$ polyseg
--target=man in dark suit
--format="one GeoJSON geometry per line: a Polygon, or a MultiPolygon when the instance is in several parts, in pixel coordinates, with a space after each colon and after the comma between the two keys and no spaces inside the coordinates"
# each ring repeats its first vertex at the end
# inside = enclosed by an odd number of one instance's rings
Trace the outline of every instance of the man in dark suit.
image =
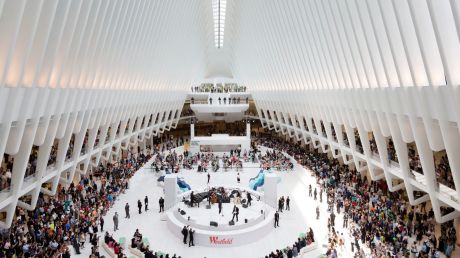
{"type": "Polygon", "coordinates": [[[279,227],[279,213],[277,210],[275,213],[275,218],[274,216],[275,220],[274,225],[275,229],[277,227],[279,227]]]}
{"type": "Polygon", "coordinates": [[[194,197],[194,192],[192,191],[190,195],[190,207],[193,207],[194,197]]]}
{"type": "Polygon", "coordinates": [[[218,201],[219,214],[221,214],[222,210],[222,201],[220,198],[218,201]]]}
{"type": "Polygon", "coordinates": [[[233,209],[233,213],[232,222],[235,218],[236,216],[236,220],[238,223],[239,208],[235,205],[233,209]]]}
{"type": "Polygon", "coordinates": [[[163,197],[160,197],[159,202],[160,209],[159,212],[164,212],[164,201],[163,197]]]}
{"type": "Polygon", "coordinates": [[[188,232],[189,234],[189,247],[192,246],[194,246],[194,232],[195,232],[191,227],[188,232]]]}
{"type": "Polygon", "coordinates": [[[181,232],[183,236],[183,243],[186,244],[187,242],[188,230],[186,226],[184,226],[181,232]]]}
{"type": "Polygon", "coordinates": [[[138,200],[138,208],[139,214],[143,213],[141,212],[142,208],[142,204],[141,200],[138,200]]]}
{"type": "Polygon", "coordinates": [[[129,219],[130,217],[130,207],[128,203],[126,203],[125,208],[125,214],[127,215],[124,217],[129,219]]]}
{"type": "Polygon", "coordinates": [[[144,201],[145,211],[148,211],[148,198],[149,197],[145,196],[144,201]]]}
{"type": "Polygon", "coordinates": [[[247,193],[247,200],[248,204],[247,202],[248,206],[251,206],[252,197],[250,193],[248,191],[247,193]]]}

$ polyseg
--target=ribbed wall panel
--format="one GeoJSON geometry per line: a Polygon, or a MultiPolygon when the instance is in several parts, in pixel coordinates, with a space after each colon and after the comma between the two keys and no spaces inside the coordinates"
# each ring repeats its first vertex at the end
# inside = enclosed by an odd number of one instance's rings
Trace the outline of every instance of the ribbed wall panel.
{"type": "Polygon", "coordinates": [[[304,142],[352,165],[359,171],[368,172],[373,180],[385,179],[391,191],[406,188],[411,205],[430,200],[438,223],[460,216],[460,191],[439,185],[436,178],[432,152],[446,149],[456,189],[460,189],[460,137],[458,125],[460,121],[458,67],[460,46],[459,41],[459,9],[457,1],[441,0],[416,1],[412,0],[307,0],[282,1],[267,0],[241,1],[235,2],[235,12],[240,13],[240,19],[235,25],[239,34],[235,40],[234,69],[235,77],[250,89],[264,126],[304,142]],[[410,142],[416,144],[424,174],[416,176],[410,171],[407,146],[410,142]],[[393,140],[399,163],[389,163],[387,156],[388,137],[393,140]],[[371,152],[368,138],[370,131],[374,135],[380,156],[376,156],[371,152]],[[441,214],[440,206],[454,207],[455,211],[446,215],[441,214]],[[355,140],[356,130],[363,145],[363,153],[358,151],[355,140]],[[421,198],[415,199],[414,190],[426,193],[421,198]],[[346,134],[349,146],[345,145],[342,133],[346,134]],[[336,132],[337,142],[332,135],[332,128],[336,132]],[[325,135],[321,131],[321,122],[325,127],[325,135]],[[394,184],[396,178],[401,184],[394,184]]]}

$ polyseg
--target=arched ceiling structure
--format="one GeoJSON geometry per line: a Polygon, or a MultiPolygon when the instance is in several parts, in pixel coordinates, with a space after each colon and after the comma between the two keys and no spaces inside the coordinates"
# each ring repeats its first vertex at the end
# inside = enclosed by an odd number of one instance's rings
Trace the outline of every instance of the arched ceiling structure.
{"type": "Polygon", "coordinates": [[[134,1],[114,0],[44,0],[32,1],[22,0],[14,1],[2,1],[0,3],[0,33],[2,37],[0,44],[0,82],[2,87],[90,88],[117,89],[184,90],[194,79],[199,80],[204,74],[204,33],[202,13],[202,1],[158,1],[138,0],[134,1]]]}
{"type": "Polygon", "coordinates": [[[103,160],[116,160],[121,150],[137,145],[145,146],[151,137],[176,127],[186,94],[192,85],[221,78],[247,86],[255,100],[263,126],[281,132],[354,165],[359,171],[369,171],[371,179],[386,179],[390,190],[406,189],[412,205],[431,199],[437,221],[445,221],[460,215],[460,191],[437,184],[432,152],[446,150],[456,187],[460,188],[460,139],[458,127],[460,120],[460,2],[456,0],[189,0],[0,0],[0,157],[7,153],[14,158],[12,184],[6,198],[0,197],[0,212],[7,212],[0,226],[7,227],[11,224],[16,206],[33,209],[39,193],[54,194],[59,183],[65,183],[77,173],[84,174],[103,160]],[[224,39],[220,49],[215,45],[215,4],[225,2],[224,39]],[[425,172],[422,176],[411,173],[408,167],[407,143],[415,143],[425,172]],[[25,170],[32,148],[40,148],[34,184],[24,184],[25,170]],[[389,163],[385,154],[389,138],[394,142],[399,159],[397,165],[389,163]],[[105,144],[95,144],[82,155],[81,148],[86,134],[94,144],[99,134],[106,138],[105,144]],[[56,167],[51,169],[46,166],[52,144],[59,142],[56,167]],[[366,144],[371,132],[381,153],[375,158],[366,144]],[[363,143],[363,151],[359,154],[353,140],[356,132],[363,143]],[[447,215],[440,214],[440,206],[454,207],[456,211],[447,215]],[[424,192],[423,198],[415,199],[413,191],[424,192]],[[23,196],[32,196],[30,203],[18,200],[23,196]],[[65,158],[69,148],[74,149],[71,159],[65,158]],[[351,142],[348,147],[344,144],[343,133],[351,142]]]}
{"type": "Polygon", "coordinates": [[[96,88],[137,89],[187,89],[192,82],[211,77],[234,77],[247,84],[254,90],[285,90],[370,88],[455,85],[459,85],[460,51],[457,29],[459,22],[459,5],[457,1],[379,0],[356,1],[318,0],[270,1],[214,0],[225,3],[225,36],[222,48],[216,48],[214,38],[213,1],[159,1],[57,0],[19,1],[1,0],[0,5],[0,27],[2,38],[0,45],[1,85],[9,87],[96,88]]]}
{"type": "Polygon", "coordinates": [[[459,85],[460,77],[456,71],[460,68],[459,25],[459,1],[377,0],[355,1],[325,0],[316,0],[298,1],[236,1],[239,19],[236,20],[238,35],[235,45],[235,66],[238,76],[254,90],[293,90],[371,88],[429,86],[440,86],[448,84],[459,85]]]}

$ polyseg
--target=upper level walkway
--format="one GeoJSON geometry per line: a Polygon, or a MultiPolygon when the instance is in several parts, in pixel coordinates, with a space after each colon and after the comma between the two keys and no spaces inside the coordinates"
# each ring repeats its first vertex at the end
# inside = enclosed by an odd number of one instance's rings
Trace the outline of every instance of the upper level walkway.
{"type": "MultiPolygon", "coordinates": [[[[405,181],[406,174],[403,170],[398,162],[390,161],[385,157],[380,154],[375,153],[368,150],[371,154],[368,156],[359,150],[357,145],[353,148],[321,133],[312,132],[300,124],[296,126],[293,124],[283,123],[267,118],[260,118],[262,126],[269,129],[273,129],[278,132],[294,137],[298,140],[302,140],[307,144],[312,144],[316,148],[321,148],[324,152],[333,151],[339,151],[332,155],[336,158],[342,157],[345,164],[365,164],[357,167],[358,171],[366,170],[370,168],[383,172],[378,174],[374,180],[385,178],[385,173],[389,173],[397,179],[405,181]]],[[[442,206],[449,206],[457,210],[442,216],[438,222],[442,223],[453,219],[459,216],[460,204],[457,191],[441,183],[436,183],[433,193],[429,189],[427,179],[425,175],[416,171],[412,170],[407,175],[407,182],[412,189],[423,193],[424,195],[415,199],[413,205],[419,204],[429,200],[438,202],[442,206]]],[[[394,191],[405,187],[404,183],[394,186],[394,191]]]]}

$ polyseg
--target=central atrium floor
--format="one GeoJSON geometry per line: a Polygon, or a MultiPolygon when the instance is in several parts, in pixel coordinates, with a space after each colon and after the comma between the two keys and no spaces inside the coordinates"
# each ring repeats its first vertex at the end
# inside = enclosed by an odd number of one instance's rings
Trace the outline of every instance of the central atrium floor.
{"type": "MultiPolygon", "coordinates": [[[[252,243],[242,246],[230,248],[216,248],[196,246],[192,247],[182,244],[181,240],[168,229],[167,223],[159,212],[158,200],[163,194],[163,188],[157,184],[157,173],[150,169],[150,161],[130,179],[130,187],[115,203],[104,218],[105,222],[104,235],[106,230],[116,239],[125,236],[128,245],[136,229],[150,240],[150,249],[167,253],[180,255],[186,258],[198,258],[263,257],[275,250],[291,246],[296,240],[300,233],[307,231],[311,225],[320,248],[322,244],[327,244],[327,218],[323,213],[318,223],[316,219],[316,207],[319,202],[308,197],[308,185],[315,183],[313,177],[309,176],[305,169],[298,165],[293,171],[275,173],[281,176],[281,181],[278,185],[278,196],[289,196],[291,200],[291,210],[280,213],[280,227],[272,230],[271,233],[252,243]],[[149,196],[149,211],[138,214],[137,207],[137,199],[143,201],[145,196],[149,196]],[[116,211],[119,215],[119,230],[113,233],[113,222],[112,217],[116,211]],[[124,205],[130,203],[131,219],[125,219],[124,205]]],[[[239,186],[236,179],[238,173],[234,170],[211,172],[210,186],[233,186],[248,187],[249,179],[256,176],[260,169],[258,163],[244,163],[244,169],[240,171],[241,181],[239,186]]],[[[207,187],[207,173],[199,173],[194,170],[182,170],[178,174],[194,189],[207,187]]],[[[318,249],[306,253],[304,257],[317,257],[322,252],[318,249]]],[[[88,257],[90,250],[89,245],[76,257],[88,257]]],[[[326,199],[324,195],[322,213],[326,208],[326,199]]],[[[127,256],[132,257],[126,249],[127,256]]],[[[104,250],[100,247],[100,251],[104,254],[104,250]]],[[[104,234],[100,234],[102,240],[104,234]]]]}
{"type": "MultiPolygon", "coordinates": [[[[255,258],[264,257],[277,249],[282,249],[293,245],[300,233],[305,233],[311,226],[314,232],[317,248],[297,257],[318,257],[327,250],[328,238],[327,221],[330,215],[327,211],[326,194],[323,194],[323,203],[308,196],[308,186],[317,187],[315,179],[308,170],[297,164],[293,171],[274,172],[281,177],[281,181],[278,185],[278,197],[289,196],[291,200],[291,210],[280,213],[280,227],[272,230],[269,234],[252,243],[238,247],[216,248],[197,246],[192,247],[182,244],[182,240],[175,235],[169,230],[163,213],[159,213],[158,199],[163,195],[163,188],[157,182],[158,175],[150,168],[151,160],[130,179],[130,187],[115,203],[104,218],[105,222],[104,232],[100,234],[102,240],[106,230],[116,239],[124,236],[128,245],[136,229],[149,241],[151,250],[158,251],[187,258],[232,258],[236,257],[255,258]],[[146,195],[149,199],[149,211],[138,214],[137,205],[138,200],[143,201],[146,195]],[[116,211],[119,215],[119,230],[113,233],[113,222],[112,217],[116,211]],[[131,218],[125,219],[124,205],[129,202],[131,218]],[[320,210],[320,219],[316,220],[316,208],[319,204],[320,210]]],[[[240,171],[241,183],[237,183],[237,173],[234,169],[225,172],[221,169],[217,172],[211,172],[210,186],[233,186],[248,187],[250,178],[255,177],[260,170],[259,163],[244,163],[244,169],[240,171]]],[[[192,189],[204,189],[207,185],[207,173],[197,173],[195,167],[192,171],[181,169],[178,176],[183,177],[192,189]]],[[[345,244],[343,250],[339,250],[339,257],[352,257],[347,229],[342,228],[342,214],[336,214],[336,229],[343,237],[345,244]]],[[[88,244],[81,254],[74,257],[87,257],[90,253],[90,248],[88,244]]],[[[126,248],[124,253],[129,257],[133,257],[126,248]]],[[[101,254],[106,255],[104,249],[100,248],[101,254]]],[[[182,147],[176,151],[182,154],[182,147]]],[[[263,152],[266,148],[260,147],[263,152]]]]}

